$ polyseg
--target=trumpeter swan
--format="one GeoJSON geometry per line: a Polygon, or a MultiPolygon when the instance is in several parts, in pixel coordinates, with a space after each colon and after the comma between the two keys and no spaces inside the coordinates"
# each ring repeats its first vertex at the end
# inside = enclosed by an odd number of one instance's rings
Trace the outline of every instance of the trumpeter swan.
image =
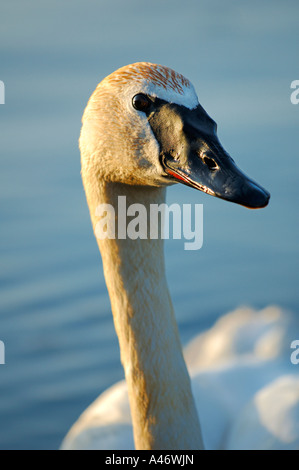
{"type": "MultiPolygon", "coordinates": [[[[266,386],[265,394],[270,396],[272,388],[280,386],[272,382],[282,375],[283,367],[279,366],[270,345],[263,345],[263,338],[272,332],[271,325],[278,324],[278,344],[288,328],[279,324],[285,317],[278,309],[257,313],[249,310],[242,310],[219,321],[212,331],[200,337],[198,344],[192,343],[186,353],[192,376],[192,386],[183,355],[176,322],[165,276],[163,239],[133,239],[117,236],[98,240],[117,333],[126,380],[107,391],[83,414],[64,440],[62,449],[118,449],[131,448],[142,449],[204,449],[203,436],[206,448],[233,447],[234,434],[241,435],[237,430],[243,429],[246,416],[245,405],[254,406],[254,395],[266,386]],[[245,351],[238,351],[238,334],[243,334],[251,326],[256,334],[245,351]],[[199,351],[198,360],[190,361],[191,351],[196,347],[199,351]]],[[[94,231],[99,221],[97,208],[102,204],[110,204],[115,208],[117,220],[123,216],[118,211],[118,196],[126,196],[127,206],[137,203],[150,210],[150,204],[162,204],[165,200],[165,190],[168,185],[180,182],[215,196],[253,208],[267,206],[269,194],[242,173],[222,147],[217,137],[215,123],[200,105],[192,84],[183,76],[166,67],[148,63],[138,63],[121,68],[107,77],[100,83],[91,97],[84,113],[80,141],[82,176],[94,231]]],[[[298,381],[295,381],[295,398],[288,407],[298,407],[298,381]]]]}

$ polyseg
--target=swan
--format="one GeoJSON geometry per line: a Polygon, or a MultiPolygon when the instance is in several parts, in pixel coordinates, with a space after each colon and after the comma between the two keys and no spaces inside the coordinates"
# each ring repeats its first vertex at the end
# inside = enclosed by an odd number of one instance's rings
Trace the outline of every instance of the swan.
{"type": "MultiPolygon", "coordinates": [[[[248,308],[242,308],[221,318],[212,329],[196,338],[183,353],[165,274],[163,239],[116,237],[97,237],[125,375],[125,379],[104,392],[82,415],[72,427],[62,443],[62,450],[81,449],[200,450],[206,448],[242,448],[248,438],[246,424],[248,416],[255,420],[256,437],[260,434],[270,447],[299,446],[299,431],[294,418],[299,408],[299,383],[293,369],[285,367],[289,337],[294,328],[294,317],[275,306],[260,312],[248,308]],[[274,425],[267,409],[267,397],[273,401],[277,393],[287,397],[285,408],[279,411],[274,425]],[[265,423],[259,419],[263,411],[270,422],[267,433],[265,423]],[[288,397],[289,386],[294,392],[288,397]],[[286,431],[280,433],[281,423],[286,431]],[[240,337],[245,339],[240,348],[240,337]]],[[[199,103],[194,87],[188,79],[166,66],[142,62],[120,68],[100,82],[90,99],[83,115],[80,142],[82,177],[94,232],[99,221],[98,207],[104,204],[114,207],[116,220],[122,220],[122,213],[118,209],[118,196],[126,196],[127,205],[140,204],[149,209],[152,204],[164,204],[167,185],[182,183],[211,195],[251,208],[263,208],[269,203],[269,193],[242,173],[217,139],[216,124],[199,103]]]]}

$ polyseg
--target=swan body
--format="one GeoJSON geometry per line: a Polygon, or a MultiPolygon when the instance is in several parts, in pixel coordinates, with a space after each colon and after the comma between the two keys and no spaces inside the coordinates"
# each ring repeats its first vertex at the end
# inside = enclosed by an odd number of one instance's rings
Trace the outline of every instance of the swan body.
{"type": "MultiPolygon", "coordinates": [[[[212,450],[223,449],[233,450],[244,449],[295,449],[299,450],[299,377],[295,367],[290,361],[290,343],[293,337],[294,331],[298,330],[298,320],[288,312],[273,306],[260,311],[247,308],[240,308],[221,317],[212,328],[198,336],[186,346],[184,353],[192,381],[192,388],[201,422],[205,447],[212,450]]],[[[65,439],[63,448],[71,450],[81,449],[104,450],[133,450],[134,446],[132,423],[126,381],[121,381],[109,388],[82,414],[65,439]]]]}
{"type": "MultiPolygon", "coordinates": [[[[118,233],[115,237],[103,236],[97,239],[102,258],[105,278],[110,298],[115,327],[119,341],[126,382],[118,384],[101,396],[82,416],[65,439],[62,448],[119,449],[123,448],[150,449],[204,449],[202,431],[198,415],[203,425],[206,448],[224,447],[228,439],[228,430],[236,422],[229,413],[240,416],[236,426],[243,429],[246,412],[241,413],[246,403],[253,399],[258,390],[268,385],[265,395],[272,393],[271,382],[281,375],[283,369],[272,357],[257,358],[257,351],[264,351],[259,341],[257,350],[251,346],[249,354],[234,354],[232,344],[222,351],[212,337],[221,337],[221,326],[200,338],[198,363],[190,363],[191,381],[184,357],[165,275],[163,239],[146,236],[131,239],[118,233]],[[238,388],[240,377],[244,378],[243,394],[238,388]],[[206,346],[210,341],[215,352],[212,356],[206,346]],[[231,353],[232,362],[223,361],[231,353]],[[255,386],[253,378],[255,373],[258,378],[255,386]],[[235,387],[235,396],[230,390],[235,387]]],[[[266,207],[270,196],[263,188],[243,174],[222,147],[216,134],[216,124],[200,105],[193,86],[185,77],[164,66],[146,63],[138,63],[121,68],[107,77],[100,83],[91,97],[84,113],[80,141],[82,177],[95,235],[99,217],[98,207],[114,206],[115,221],[121,221],[123,214],[118,209],[118,196],[125,196],[128,206],[145,207],[149,213],[152,204],[159,205],[165,203],[165,192],[168,185],[180,182],[214,196],[252,208],[266,207]]],[[[274,388],[285,390],[284,386],[273,384],[274,388]]],[[[238,343],[235,333],[230,336],[238,343]]],[[[248,325],[253,318],[249,313],[248,325]]]]}

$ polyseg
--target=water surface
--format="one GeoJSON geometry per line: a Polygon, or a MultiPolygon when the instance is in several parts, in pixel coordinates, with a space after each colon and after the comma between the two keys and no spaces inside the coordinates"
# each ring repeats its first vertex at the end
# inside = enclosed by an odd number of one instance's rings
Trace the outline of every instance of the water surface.
{"type": "Polygon", "coordinates": [[[187,76],[195,85],[201,103],[218,123],[220,140],[242,169],[268,189],[272,195],[270,207],[261,211],[250,211],[178,185],[168,190],[168,202],[204,203],[204,246],[199,252],[185,252],[182,241],[166,242],[166,259],[168,279],[184,344],[196,333],[212,324],[216,318],[244,303],[259,308],[274,304],[298,311],[298,139],[299,107],[290,103],[290,82],[298,78],[298,1],[253,1],[246,4],[234,0],[145,2],[112,0],[60,2],[56,0],[49,2],[11,0],[0,5],[0,78],[6,84],[6,104],[0,106],[0,218],[1,222],[0,241],[0,339],[5,342],[7,364],[0,367],[0,449],[56,449],[73,421],[104,389],[123,377],[118,347],[102,272],[101,261],[93,235],[80,177],[80,161],[77,143],[82,112],[89,96],[99,81],[120,66],[142,60],[168,65],[187,76]]]}

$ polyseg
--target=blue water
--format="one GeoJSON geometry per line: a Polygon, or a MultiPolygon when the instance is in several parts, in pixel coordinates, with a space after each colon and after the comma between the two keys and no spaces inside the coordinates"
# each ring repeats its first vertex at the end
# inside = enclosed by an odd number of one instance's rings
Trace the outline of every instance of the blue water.
{"type": "Polygon", "coordinates": [[[168,190],[168,202],[204,203],[204,246],[199,252],[184,252],[182,240],[166,242],[166,260],[169,283],[184,344],[195,334],[213,323],[218,316],[240,305],[248,304],[258,308],[274,303],[298,312],[298,243],[299,107],[290,103],[290,82],[299,78],[298,61],[298,2],[271,0],[240,2],[236,0],[192,0],[180,1],[94,0],[63,2],[56,0],[49,2],[11,0],[0,4],[0,79],[6,84],[6,104],[0,106],[0,260],[0,338],[6,344],[6,365],[0,367],[0,449],[56,449],[72,423],[100,392],[124,376],[119,361],[119,351],[103,277],[101,261],[93,235],[80,177],[79,153],[77,143],[82,112],[89,96],[99,81],[119,66],[142,60],[168,65],[187,76],[195,85],[201,103],[218,123],[220,140],[242,169],[272,193],[271,205],[265,210],[250,211],[178,185],[168,190]]]}

